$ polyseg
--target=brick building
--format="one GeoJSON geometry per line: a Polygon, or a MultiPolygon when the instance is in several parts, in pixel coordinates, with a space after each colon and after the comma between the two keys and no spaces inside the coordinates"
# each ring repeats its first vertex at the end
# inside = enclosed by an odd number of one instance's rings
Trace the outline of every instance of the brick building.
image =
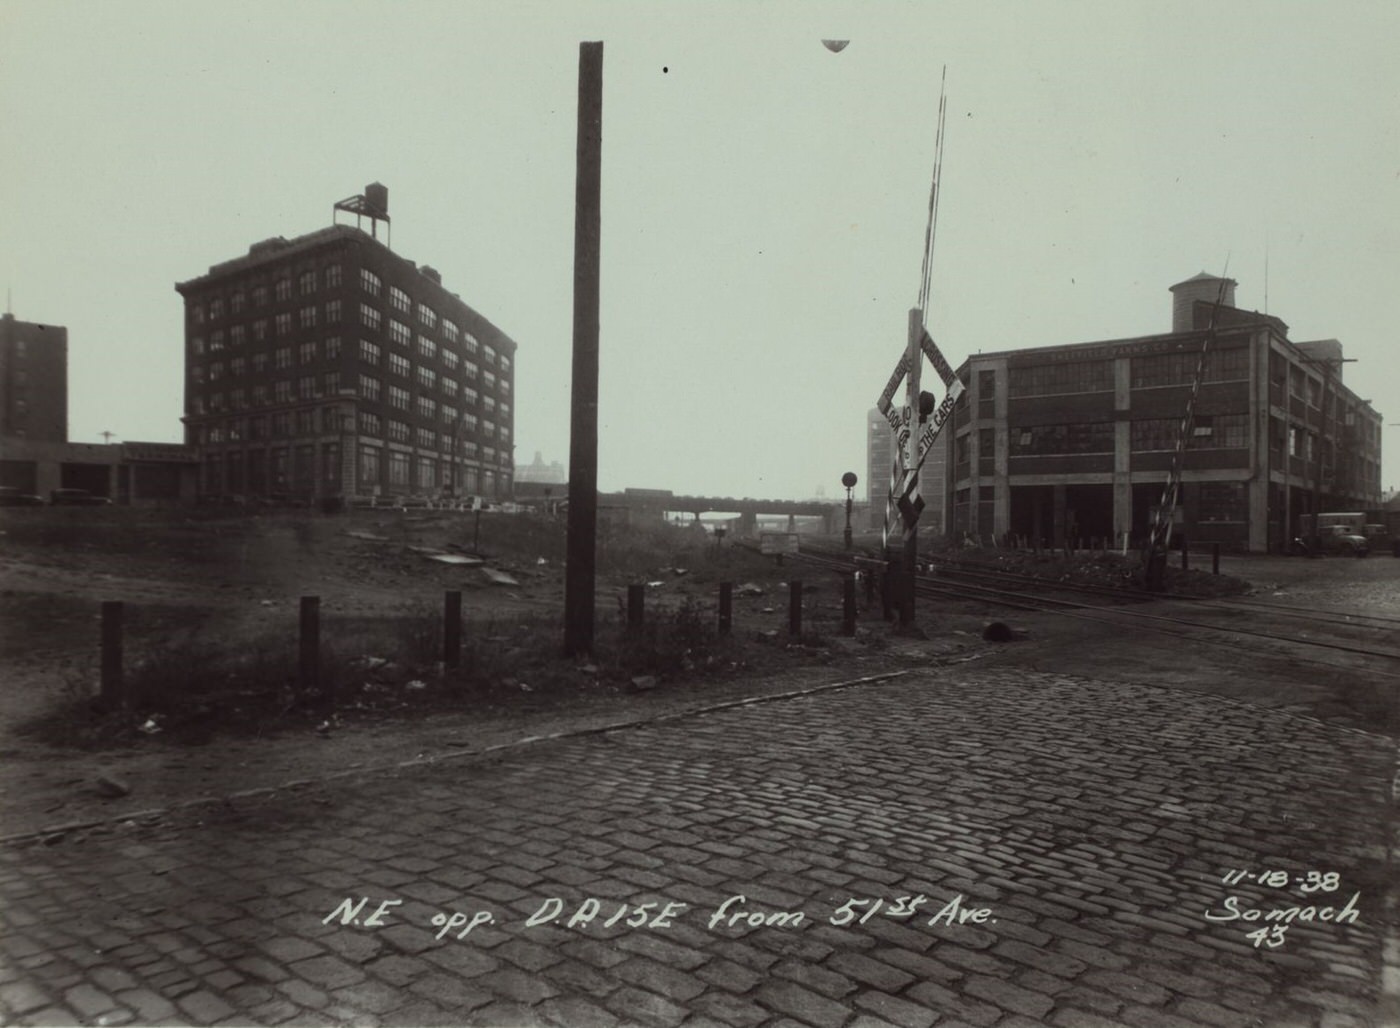
{"type": "Polygon", "coordinates": [[[0,436],[50,443],[63,443],[68,441],[67,408],[67,329],[61,326],[22,322],[7,312],[0,319],[0,436]]]}
{"type": "Polygon", "coordinates": [[[1174,286],[1172,332],[1153,336],[975,355],[957,371],[967,387],[944,439],[949,471],[944,504],[953,535],[1038,537],[1043,540],[1145,538],[1153,505],[1159,504],[1206,330],[1214,317],[1214,334],[1185,460],[1176,527],[1191,540],[1258,552],[1277,549],[1299,532],[1299,515],[1315,510],[1365,509],[1379,504],[1382,416],[1343,383],[1341,345],[1335,340],[1292,343],[1281,319],[1234,307],[1234,282],[1203,274],[1174,286]]]}
{"type": "MultiPolygon", "coordinates": [[[[208,274],[175,285],[185,301],[185,438],[200,451],[202,494],[309,498],[507,497],[512,493],[515,342],[444,286],[437,271],[405,259],[358,226],[337,224],[290,240],[279,237],[252,245],[247,255],[210,267],[208,274]]],[[[387,222],[387,190],[372,185],[365,195],[383,203],[380,217],[387,222]]],[[[337,209],[368,213],[342,202],[337,209]]]]}

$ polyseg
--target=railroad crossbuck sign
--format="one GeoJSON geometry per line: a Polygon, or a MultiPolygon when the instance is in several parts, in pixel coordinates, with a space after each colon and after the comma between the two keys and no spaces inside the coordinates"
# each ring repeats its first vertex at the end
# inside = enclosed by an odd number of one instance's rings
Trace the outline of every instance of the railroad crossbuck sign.
{"type": "Polygon", "coordinates": [[[964,388],[937,346],[921,325],[921,311],[911,311],[911,325],[918,325],[917,348],[913,346],[901,357],[877,403],[877,407],[886,419],[895,435],[885,525],[886,543],[890,533],[895,512],[900,513],[906,535],[914,529],[924,505],[917,486],[919,472],[942,426],[950,415],[954,405],[964,388]],[[927,357],[948,390],[942,402],[932,411],[921,411],[919,385],[920,355],[927,357]],[[901,382],[907,380],[907,403],[897,410],[892,399],[901,382]]]}

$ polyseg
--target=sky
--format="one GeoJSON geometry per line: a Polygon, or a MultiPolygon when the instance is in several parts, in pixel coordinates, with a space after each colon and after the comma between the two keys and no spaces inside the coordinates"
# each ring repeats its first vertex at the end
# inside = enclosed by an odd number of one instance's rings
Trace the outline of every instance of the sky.
{"type": "Polygon", "coordinates": [[[973,353],[1169,332],[1172,284],[1204,271],[1237,279],[1236,305],[1282,317],[1293,340],[1339,338],[1349,359],[1343,379],[1386,416],[1382,487],[1400,487],[1400,136],[1400,4],[1378,2],[1260,2],[706,3],[240,2],[166,3],[0,0],[0,282],[18,319],[68,326],[71,439],[181,440],[182,304],[173,286],[278,234],[289,238],[331,224],[333,204],[376,180],[388,186],[395,252],[440,270],[445,284],[517,341],[515,462],[568,460],[578,45],[604,41],[599,486],[766,498],[840,497],[843,472],[865,473],[865,421],[904,346],[909,309],[917,303],[941,81],[946,71],[947,112],[928,328],[954,366],[973,353]],[[851,40],[835,54],[821,40],[851,40]]]}

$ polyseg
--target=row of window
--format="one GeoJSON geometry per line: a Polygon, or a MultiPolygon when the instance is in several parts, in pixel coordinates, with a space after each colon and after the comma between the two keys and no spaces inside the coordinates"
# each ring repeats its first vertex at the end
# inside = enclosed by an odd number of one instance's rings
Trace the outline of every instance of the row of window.
{"type": "MultiPolygon", "coordinates": [[[[289,274],[274,281],[271,292],[266,285],[256,285],[246,292],[240,290],[228,295],[227,314],[238,315],[250,306],[255,308],[268,305],[270,295],[277,303],[292,300],[294,293],[294,281],[289,274]]],[[[221,297],[213,297],[206,303],[194,303],[189,307],[191,319],[197,324],[219,320],[225,316],[225,300],[221,297]]],[[[318,289],[317,270],[311,269],[300,272],[295,281],[295,294],[303,297],[313,295],[318,289]]],[[[342,282],[342,270],[340,264],[332,264],[322,269],[325,288],[339,288],[342,282]]]]}
{"type": "MultiPolygon", "coordinates": [[[[390,351],[387,362],[389,373],[400,377],[416,379],[423,388],[439,388],[450,397],[455,397],[460,393],[467,402],[476,403],[479,395],[471,384],[477,380],[477,367],[469,362],[462,366],[464,377],[460,384],[446,373],[440,373],[433,369],[422,365],[415,366],[404,356],[390,351]]],[[[362,362],[377,367],[384,363],[384,353],[383,348],[367,339],[360,338],[359,357],[362,362]]],[[[499,378],[492,371],[484,371],[481,376],[482,383],[488,390],[497,390],[504,395],[510,395],[510,380],[499,378]]],[[[489,394],[484,398],[488,408],[494,407],[496,400],[489,394]]],[[[502,408],[508,411],[510,405],[503,399],[502,408]]]]}
{"type": "MultiPolygon", "coordinates": [[[[1115,449],[1115,422],[1105,421],[1031,426],[1010,430],[1009,453],[1011,457],[1056,455],[1111,454],[1115,449]]],[[[1249,419],[1247,413],[1196,417],[1187,443],[1189,450],[1247,448],[1249,441],[1249,419]]],[[[1182,428],[1180,418],[1133,420],[1130,429],[1130,448],[1134,452],[1174,451],[1182,428]]],[[[961,435],[955,441],[955,464],[968,461],[970,435],[961,435]]],[[[982,457],[987,457],[993,436],[991,429],[982,431],[979,441],[982,457]]]]}
{"type": "MultiPolygon", "coordinates": [[[[292,446],[273,446],[264,452],[235,450],[207,457],[203,466],[206,492],[214,494],[243,491],[284,493],[289,491],[314,492],[318,469],[315,443],[292,446]]],[[[509,491],[510,471],[457,466],[452,460],[441,461],[420,455],[410,460],[409,455],[390,451],[388,455],[379,447],[363,446],[359,450],[357,468],[360,484],[368,491],[376,491],[383,484],[383,471],[388,470],[391,486],[407,486],[410,466],[415,469],[414,479],[419,489],[453,491],[453,481],[459,478],[464,490],[471,495],[480,492],[495,496],[498,483],[503,490],[509,491]]],[[[338,442],[321,443],[319,476],[326,489],[337,492],[342,489],[341,451],[338,442]]]]}
{"type": "Polygon", "coordinates": [[[294,438],[359,430],[359,434],[401,443],[415,442],[420,447],[456,457],[509,465],[510,450],[505,447],[499,448],[445,432],[439,433],[424,427],[415,427],[395,419],[385,419],[371,412],[361,411],[355,419],[339,407],[324,407],[245,418],[232,418],[196,426],[195,437],[198,444],[218,444],[294,438]]]}
{"type": "MultiPolygon", "coordinates": [[[[1114,388],[1114,362],[1111,358],[1087,361],[1071,361],[1010,367],[1008,375],[1009,395],[1015,397],[1110,391],[1114,388]]],[[[1130,379],[1132,388],[1187,385],[1194,381],[1201,358],[1200,351],[1184,351],[1130,357],[1130,379]]],[[[1246,381],[1249,376],[1249,350],[1243,346],[1210,351],[1206,354],[1203,382],[1246,381]]],[[[985,400],[994,396],[995,376],[985,371],[978,375],[979,398],[985,400]]]]}

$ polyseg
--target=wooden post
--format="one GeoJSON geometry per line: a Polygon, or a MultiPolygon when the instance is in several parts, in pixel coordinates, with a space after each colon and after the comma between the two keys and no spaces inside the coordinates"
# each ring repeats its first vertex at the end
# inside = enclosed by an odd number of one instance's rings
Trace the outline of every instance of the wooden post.
{"type": "Polygon", "coordinates": [[[596,561],[601,199],[601,140],[603,85],[603,42],[580,43],[578,84],[572,381],[569,497],[565,604],[565,652],[568,657],[590,653],[594,643],[596,561]]]}
{"type": "Polygon", "coordinates": [[[856,588],[854,574],[849,573],[843,576],[843,634],[847,636],[854,636],[856,631],[856,588]]]}
{"type": "MultiPolygon", "coordinates": [[[[907,401],[911,411],[911,419],[908,428],[910,433],[905,468],[918,467],[920,426],[919,414],[921,372],[923,357],[921,346],[923,311],[913,307],[908,313],[907,340],[907,354],[909,361],[909,369],[906,375],[907,401]]],[[[911,527],[905,527],[900,596],[898,600],[900,625],[907,628],[915,624],[915,606],[918,539],[917,522],[911,527]]],[[[917,486],[917,475],[914,480],[917,486]]]]}
{"type": "Polygon", "coordinates": [[[719,588],[718,627],[719,634],[724,635],[730,634],[732,627],[732,582],[721,582],[719,588]]]}
{"type": "Polygon", "coordinates": [[[101,630],[100,699],[103,706],[109,710],[123,707],[126,701],[123,674],[123,603],[119,601],[104,601],[101,605],[101,630]]]}
{"type": "Polygon", "coordinates": [[[319,596],[304,596],[300,598],[299,623],[299,684],[303,692],[317,688],[320,684],[319,649],[319,596]]]}
{"type": "Polygon", "coordinates": [[[632,628],[640,627],[644,623],[645,590],[645,584],[628,584],[628,625],[632,628]]]}
{"type": "Polygon", "coordinates": [[[789,623],[790,636],[801,636],[802,628],[802,582],[798,580],[789,582],[790,596],[789,623]]]}
{"type": "Polygon", "coordinates": [[[460,591],[452,590],[445,593],[443,644],[443,662],[445,668],[456,668],[460,666],[462,625],[462,595],[460,591]]]}
{"type": "Polygon", "coordinates": [[[1183,534],[1181,538],[1180,551],[1181,549],[1181,566],[1182,570],[1189,570],[1189,554],[1187,537],[1183,534]]]}

